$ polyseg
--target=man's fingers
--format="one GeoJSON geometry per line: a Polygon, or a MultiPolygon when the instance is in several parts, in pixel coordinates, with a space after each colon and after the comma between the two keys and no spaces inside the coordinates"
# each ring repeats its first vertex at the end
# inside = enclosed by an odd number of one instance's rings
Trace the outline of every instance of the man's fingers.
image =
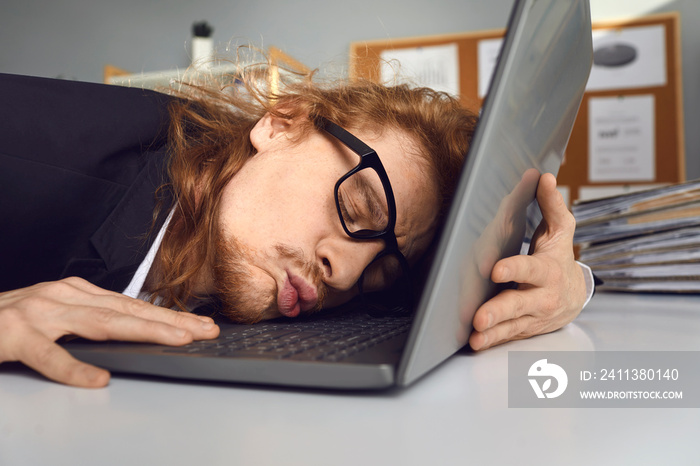
{"type": "Polygon", "coordinates": [[[518,255],[500,260],[494,265],[490,278],[497,283],[515,282],[519,285],[517,290],[511,289],[503,291],[479,308],[473,319],[474,331],[470,337],[470,345],[478,351],[507,341],[520,339],[558,329],[572,320],[580,309],[577,305],[572,305],[581,286],[580,269],[574,262],[572,240],[575,229],[575,219],[568,209],[561,195],[556,189],[556,180],[552,174],[544,174],[540,178],[537,190],[537,199],[543,215],[543,221],[534,236],[530,256],[518,255]]]}
{"type": "Polygon", "coordinates": [[[103,306],[113,309],[145,319],[161,322],[184,329],[193,334],[194,339],[209,339],[217,337],[219,333],[219,328],[214,323],[213,318],[198,315],[187,312],[176,311],[158,306],[139,299],[132,298],[115,292],[107,291],[86,282],[89,286],[100,290],[104,293],[103,298],[103,306]]]}
{"type": "Polygon", "coordinates": [[[60,346],[33,329],[29,328],[22,334],[22,345],[18,351],[17,360],[21,362],[52,380],[69,385],[94,388],[107,386],[110,378],[109,371],[78,361],[60,346]]]}
{"type": "Polygon", "coordinates": [[[186,312],[180,312],[165,308],[153,305],[144,301],[117,294],[95,297],[94,304],[106,309],[113,309],[130,316],[149,321],[157,322],[171,326],[183,329],[190,333],[194,339],[209,339],[217,337],[219,333],[219,329],[211,318],[197,315],[186,312]]]}
{"type": "MultiPolygon", "coordinates": [[[[62,321],[63,330],[64,334],[73,334],[93,340],[109,340],[136,341],[178,346],[189,343],[194,339],[194,334],[185,328],[176,326],[160,321],[146,319],[106,308],[91,306],[73,306],[65,312],[62,321]]],[[[196,324],[201,328],[204,323],[196,324]]],[[[214,330],[215,325],[210,324],[214,330]]]]}
{"type": "MultiPolygon", "coordinates": [[[[154,305],[139,299],[135,299],[121,294],[100,288],[80,278],[73,277],[56,282],[40,284],[41,292],[48,296],[53,303],[68,312],[73,309],[89,306],[102,311],[109,310],[151,321],[159,322],[183,329],[191,334],[194,339],[208,339],[218,337],[219,330],[210,317],[199,316],[186,312],[179,312],[154,305]]],[[[107,313],[97,317],[105,321],[111,314],[107,313]]],[[[92,321],[95,317],[81,314],[82,317],[92,321]]],[[[73,328],[66,328],[72,333],[73,328]]],[[[74,318],[72,322],[77,322],[74,318]]]]}
{"type": "Polygon", "coordinates": [[[530,331],[536,323],[536,319],[534,316],[526,315],[521,317],[503,322],[482,332],[474,331],[470,337],[469,342],[472,349],[479,351],[495,346],[504,342],[509,341],[526,338],[535,334],[530,331]]]}
{"type": "Polygon", "coordinates": [[[64,335],[76,335],[95,340],[117,340],[146,342],[170,345],[183,345],[195,339],[215,338],[219,333],[219,329],[210,318],[170,310],[97,287],[79,278],[70,278],[53,282],[48,282],[21,289],[0,293],[0,332],[4,333],[0,341],[0,361],[20,361],[51,379],[63,383],[85,387],[97,387],[107,385],[110,376],[107,371],[78,361],[54,341],[64,335]]]}
{"type": "Polygon", "coordinates": [[[546,173],[540,177],[537,192],[537,200],[544,219],[550,232],[559,232],[573,236],[575,225],[575,220],[565,203],[563,198],[556,188],[556,179],[551,173],[546,173]]]}
{"type": "Polygon", "coordinates": [[[525,338],[555,330],[570,322],[576,317],[577,313],[565,309],[558,298],[558,294],[552,295],[547,293],[546,289],[534,287],[526,288],[522,287],[518,289],[504,290],[479,308],[473,319],[473,331],[469,341],[473,349],[478,350],[485,349],[509,341],[525,338]]]}
{"type": "Polygon", "coordinates": [[[503,283],[514,282],[522,284],[529,284],[537,286],[542,286],[546,285],[548,281],[549,269],[540,257],[531,255],[516,255],[501,260],[496,263],[492,269],[491,278],[495,283],[503,283]]]}
{"type": "Polygon", "coordinates": [[[536,288],[522,290],[505,290],[501,292],[488,301],[478,309],[473,320],[473,326],[476,331],[484,331],[505,322],[522,317],[522,316],[535,314],[537,309],[533,308],[538,302],[536,288]]]}

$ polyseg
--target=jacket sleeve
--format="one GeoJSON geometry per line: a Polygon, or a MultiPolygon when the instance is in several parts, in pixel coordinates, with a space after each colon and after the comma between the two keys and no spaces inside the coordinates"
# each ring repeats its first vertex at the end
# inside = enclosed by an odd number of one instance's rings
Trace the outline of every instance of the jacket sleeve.
{"type": "MultiPolygon", "coordinates": [[[[144,224],[152,217],[155,187],[143,187],[149,183],[155,185],[165,182],[164,162],[167,152],[168,104],[172,98],[156,92],[90,83],[0,74],[0,220],[2,225],[0,247],[0,291],[25,286],[41,281],[61,279],[69,263],[85,259],[92,270],[100,270],[95,276],[104,276],[110,267],[96,248],[92,236],[100,229],[117,229],[121,236],[144,236],[148,229],[144,224]],[[123,206],[128,199],[131,228],[108,224],[118,206],[123,206]],[[132,196],[137,181],[142,185],[138,196],[132,196]]],[[[130,260],[137,260],[139,253],[134,251],[136,241],[131,247],[113,253],[120,256],[131,255],[130,260]]]]}
{"type": "Polygon", "coordinates": [[[59,163],[67,169],[120,183],[129,183],[142,163],[138,157],[118,156],[123,153],[140,152],[147,147],[162,146],[165,142],[168,118],[167,105],[171,98],[163,94],[145,90],[72,81],[0,74],[0,149],[4,155],[50,164],[59,163]]]}

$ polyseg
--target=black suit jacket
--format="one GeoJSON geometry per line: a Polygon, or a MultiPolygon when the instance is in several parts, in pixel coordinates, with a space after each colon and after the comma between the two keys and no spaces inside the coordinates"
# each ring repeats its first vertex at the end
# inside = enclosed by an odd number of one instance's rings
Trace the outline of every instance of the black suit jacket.
{"type": "Polygon", "coordinates": [[[169,96],[155,92],[97,84],[0,74],[0,291],[27,286],[39,282],[73,276],[82,277],[104,288],[120,292],[126,287],[146,253],[172,204],[169,198],[164,199],[162,212],[150,235],[157,188],[167,181],[167,137],[169,96]]]}

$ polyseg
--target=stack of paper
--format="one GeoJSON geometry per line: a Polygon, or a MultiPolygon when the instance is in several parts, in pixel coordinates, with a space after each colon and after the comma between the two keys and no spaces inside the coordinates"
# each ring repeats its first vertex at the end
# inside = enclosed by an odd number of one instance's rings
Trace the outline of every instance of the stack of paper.
{"type": "Polygon", "coordinates": [[[700,179],[689,182],[634,193],[577,203],[572,209],[577,221],[574,243],[580,246],[579,259],[591,267],[595,274],[605,282],[602,288],[619,290],[661,292],[700,292],[700,179]]]}

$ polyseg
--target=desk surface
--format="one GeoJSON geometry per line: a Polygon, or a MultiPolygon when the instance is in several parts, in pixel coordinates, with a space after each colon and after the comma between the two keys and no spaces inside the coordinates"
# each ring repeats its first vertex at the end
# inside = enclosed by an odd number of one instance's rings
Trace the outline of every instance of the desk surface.
{"type": "Polygon", "coordinates": [[[557,332],[524,341],[509,343],[482,353],[460,352],[410,388],[377,393],[324,392],[221,384],[194,384],[157,379],[114,376],[109,388],[93,390],[71,388],[49,382],[17,365],[0,364],[0,465],[166,464],[239,465],[340,465],[374,464],[431,465],[466,464],[699,464],[700,411],[696,409],[514,409],[507,406],[507,353],[513,350],[700,350],[700,296],[655,296],[599,293],[574,323],[557,332]]]}

